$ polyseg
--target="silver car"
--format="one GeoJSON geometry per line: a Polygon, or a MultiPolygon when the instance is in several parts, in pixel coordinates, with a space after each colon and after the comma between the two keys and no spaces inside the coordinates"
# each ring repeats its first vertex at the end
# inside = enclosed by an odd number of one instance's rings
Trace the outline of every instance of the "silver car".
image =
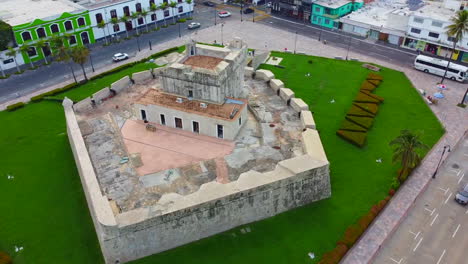
{"type": "Polygon", "coordinates": [[[193,22],[189,24],[188,25],[188,29],[195,29],[201,27],[201,24],[197,22],[193,22]]]}
{"type": "Polygon", "coordinates": [[[116,62],[128,59],[128,54],[124,53],[116,53],[116,55],[115,53],[113,57],[112,57],[114,62],[116,62]]]}
{"type": "Polygon", "coordinates": [[[460,204],[464,205],[468,204],[468,183],[466,186],[455,195],[455,201],[456,201],[460,204]]]}

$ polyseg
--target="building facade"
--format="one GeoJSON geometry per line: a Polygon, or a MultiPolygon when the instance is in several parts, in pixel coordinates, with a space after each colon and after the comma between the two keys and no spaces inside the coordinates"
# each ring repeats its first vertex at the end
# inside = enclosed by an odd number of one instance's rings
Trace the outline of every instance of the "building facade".
{"type": "Polygon", "coordinates": [[[344,16],[360,8],[365,4],[361,1],[342,0],[332,1],[324,1],[320,0],[312,3],[312,12],[311,23],[317,25],[329,28],[339,28],[339,18],[344,16]]]}

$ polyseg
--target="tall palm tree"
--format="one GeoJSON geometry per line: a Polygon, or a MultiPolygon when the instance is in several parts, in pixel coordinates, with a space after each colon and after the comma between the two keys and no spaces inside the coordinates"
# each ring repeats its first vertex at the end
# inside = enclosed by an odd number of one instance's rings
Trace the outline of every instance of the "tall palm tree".
{"type": "MultiPolygon", "coordinates": [[[[159,10],[159,6],[155,5],[157,4],[152,3],[150,7],[150,11],[156,16],[156,12],[159,10]]],[[[157,18],[155,21],[155,29],[157,25],[157,18]]]]}
{"type": "Polygon", "coordinates": [[[193,1],[191,0],[185,0],[185,4],[186,2],[189,6],[189,17],[193,16],[192,15],[192,5],[191,5],[193,1]]]}
{"type": "MultiPolygon", "coordinates": [[[[454,39],[453,43],[453,47],[451,53],[450,58],[451,59],[457,43],[461,41],[468,30],[468,11],[466,10],[460,10],[462,11],[458,11],[456,15],[452,18],[451,19],[452,24],[448,26],[447,27],[447,35],[453,38],[454,39]]],[[[447,71],[449,67],[450,61],[450,59],[448,64],[441,82],[442,83],[446,76],[447,71]]],[[[460,104],[463,104],[465,99],[468,92],[468,88],[467,88],[460,104]]]]}
{"type": "Polygon", "coordinates": [[[106,34],[105,29],[107,24],[108,23],[104,22],[104,20],[101,20],[97,25],[97,27],[103,30],[103,32],[105,40],[105,44],[108,45],[107,35],[106,34]]]}
{"type": "Polygon", "coordinates": [[[73,69],[73,65],[71,63],[71,49],[65,46],[66,45],[61,45],[56,47],[56,53],[55,51],[56,60],[59,62],[63,62],[68,64],[71,70],[75,83],[77,83],[77,80],[73,69]]]}
{"type": "Polygon", "coordinates": [[[135,28],[137,32],[137,36],[139,33],[138,26],[138,22],[134,20],[137,20],[140,16],[139,12],[133,12],[132,11],[131,16],[132,21],[135,21],[135,28]]]}
{"type": "Polygon", "coordinates": [[[18,64],[16,60],[16,57],[18,53],[17,50],[12,48],[13,47],[8,47],[8,51],[4,54],[6,55],[14,60],[15,64],[16,64],[17,72],[20,72],[21,71],[18,64]]]}
{"type": "Polygon", "coordinates": [[[82,46],[76,46],[72,48],[71,49],[71,54],[70,52],[71,58],[75,63],[80,65],[82,69],[84,76],[85,80],[88,81],[88,79],[84,68],[84,64],[88,61],[90,53],[88,49],[86,47],[82,46]]]}
{"type": "Polygon", "coordinates": [[[120,22],[124,23],[124,25],[126,33],[126,37],[129,38],[129,36],[126,23],[129,21],[129,17],[128,17],[124,15],[124,17],[123,15],[120,19],[119,18],[120,22]]]}
{"type": "Polygon", "coordinates": [[[20,52],[27,55],[28,56],[31,68],[34,68],[34,65],[31,58],[28,53],[31,48],[31,46],[25,43],[23,45],[19,47],[19,52],[20,52]]]}
{"type": "Polygon", "coordinates": [[[46,41],[42,39],[40,40],[39,40],[34,44],[38,50],[42,51],[42,52],[44,56],[45,63],[48,64],[48,62],[46,54],[44,51],[44,48],[48,48],[49,47],[46,41]]]}
{"type": "MultiPolygon", "coordinates": [[[[118,25],[120,22],[121,21],[117,18],[111,18],[110,22],[113,26],[114,27],[116,26],[114,25],[118,25]]],[[[114,28],[113,28],[114,33],[115,33],[114,28]]]]}
{"type": "Polygon", "coordinates": [[[171,7],[172,13],[173,23],[177,23],[175,21],[175,13],[174,11],[177,7],[177,2],[171,1],[169,5],[170,9],[171,7]]]}
{"type": "Polygon", "coordinates": [[[148,15],[148,11],[143,8],[142,8],[140,12],[140,16],[142,17],[145,24],[146,30],[148,33],[148,25],[146,21],[147,15],[148,15]]]}
{"type": "Polygon", "coordinates": [[[159,9],[163,11],[163,14],[164,24],[166,28],[167,26],[166,16],[164,14],[167,9],[168,9],[168,5],[167,2],[163,2],[159,7],[159,9]]]}
{"type": "Polygon", "coordinates": [[[401,162],[401,168],[399,173],[398,178],[402,183],[408,175],[404,175],[411,169],[415,168],[420,162],[421,158],[418,152],[429,147],[422,142],[421,143],[419,136],[415,134],[408,130],[401,130],[400,135],[389,143],[390,146],[395,146],[392,160],[395,162],[401,162]]]}

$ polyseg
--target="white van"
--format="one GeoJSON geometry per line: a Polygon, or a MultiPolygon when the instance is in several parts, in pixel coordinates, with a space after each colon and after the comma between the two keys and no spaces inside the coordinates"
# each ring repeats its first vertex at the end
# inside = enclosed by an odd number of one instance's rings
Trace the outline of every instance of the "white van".
{"type": "MultiPolygon", "coordinates": [[[[414,67],[419,70],[441,76],[443,76],[445,72],[447,67],[448,61],[426,56],[422,55],[418,55],[414,62],[414,67]]],[[[467,67],[451,62],[448,69],[446,74],[446,78],[456,81],[463,82],[468,78],[468,67],[467,67]]]]}

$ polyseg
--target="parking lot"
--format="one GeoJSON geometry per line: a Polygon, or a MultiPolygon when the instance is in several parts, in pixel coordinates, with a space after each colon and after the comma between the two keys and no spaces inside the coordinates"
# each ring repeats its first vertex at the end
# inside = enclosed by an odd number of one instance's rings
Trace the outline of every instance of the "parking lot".
{"type": "MultiPolygon", "coordinates": [[[[468,207],[459,204],[453,199],[457,192],[468,183],[468,134],[465,132],[465,136],[450,153],[445,153],[445,160],[442,164],[436,176],[428,186],[427,190],[416,200],[413,208],[409,210],[408,216],[403,220],[399,227],[378,252],[373,263],[391,264],[428,263],[440,264],[447,263],[453,264],[462,263],[468,263],[466,257],[466,249],[468,249],[468,207]]],[[[438,151],[440,157],[443,149],[438,151]]]]}

